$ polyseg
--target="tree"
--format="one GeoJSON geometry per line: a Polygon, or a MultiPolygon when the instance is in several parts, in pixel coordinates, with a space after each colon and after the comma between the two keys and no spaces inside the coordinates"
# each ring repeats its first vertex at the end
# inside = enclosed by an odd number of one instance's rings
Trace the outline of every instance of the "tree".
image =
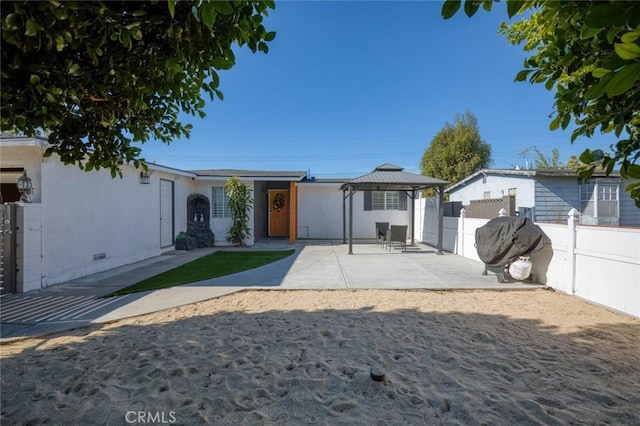
{"type": "Polygon", "coordinates": [[[253,200],[251,194],[251,190],[236,177],[234,176],[225,183],[225,190],[229,200],[229,207],[232,218],[232,225],[228,233],[227,240],[233,243],[242,246],[246,245],[245,240],[252,235],[248,226],[249,220],[249,213],[253,206],[253,200]]]}
{"type": "Polygon", "coordinates": [[[579,170],[579,169],[582,165],[579,160],[577,156],[573,155],[571,155],[568,160],[565,166],[567,169],[572,170],[579,170]]]}
{"type": "Polygon", "coordinates": [[[492,162],[490,145],[482,140],[476,118],[472,113],[467,112],[462,115],[456,114],[453,124],[448,123],[437,133],[424,153],[421,160],[421,170],[423,175],[448,180],[453,184],[480,169],[490,166],[492,162]]]}
{"type": "Polygon", "coordinates": [[[229,69],[236,63],[232,45],[246,46],[253,51],[268,52],[268,42],[274,39],[276,33],[267,31],[262,24],[263,18],[275,5],[273,1],[171,1],[129,1],[45,2],[23,1],[3,2],[1,10],[2,52],[0,130],[33,136],[46,131],[51,146],[44,155],[57,153],[65,164],[76,164],[83,170],[109,168],[114,177],[125,162],[139,166],[145,162],[139,156],[141,151],[133,142],[145,142],[151,138],[168,143],[176,137],[189,136],[191,125],[177,121],[180,111],[204,118],[205,94],[222,99],[217,71],[229,69]]]}
{"type": "Polygon", "coordinates": [[[553,148],[552,151],[551,156],[547,157],[537,148],[533,147],[537,157],[535,161],[535,168],[539,170],[556,170],[565,168],[563,164],[561,163],[559,158],[560,156],[558,148],[553,148]]]}
{"type": "MultiPolygon", "coordinates": [[[[612,155],[599,150],[585,150],[579,158],[584,164],[577,173],[584,179],[588,179],[599,166],[609,175],[617,165],[623,178],[640,179],[640,115],[637,108],[640,103],[640,2],[630,1],[578,1],[506,0],[509,19],[518,14],[527,14],[522,20],[502,25],[500,31],[512,44],[524,44],[524,50],[533,54],[524,61],[524,69],[516,75],[516,81],[529,81],[533,83],[543,83],[547,89],[555,91],[554,113],[550,129],[566,129],[572,121],[576,126],[571,137],[571,143],[581,136],[591,137],[597,130],[603,133],[613,132],[619,140],[612,148],[612,155]]],[[[481,6],[490,11],[494,0],[464,0],[464,11],[471,18],[481,6]]],[[[450,18],[460,9],[462,2],[458,0],[446,0],[442,8],[443,18],[450,18]]],[[[634,182],[625,187],[640,208],[640,182],[634,182]]]]}

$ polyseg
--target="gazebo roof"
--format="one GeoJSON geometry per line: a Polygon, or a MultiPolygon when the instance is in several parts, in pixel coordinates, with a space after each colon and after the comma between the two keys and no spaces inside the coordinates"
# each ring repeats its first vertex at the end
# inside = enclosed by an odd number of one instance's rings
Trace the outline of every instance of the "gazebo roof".
{"type": "Polygon", "coordinates": [[[389,163],[385,163],[377,167],[370,173],[350,180],[344,183],[340,189],[343,190],[350,188],[355,190],[374,191],[415,191],[433,187],[443,187],[450,183],[444,180],[434,178],[413,173],[405,172],[403,168],[389,163]]]}

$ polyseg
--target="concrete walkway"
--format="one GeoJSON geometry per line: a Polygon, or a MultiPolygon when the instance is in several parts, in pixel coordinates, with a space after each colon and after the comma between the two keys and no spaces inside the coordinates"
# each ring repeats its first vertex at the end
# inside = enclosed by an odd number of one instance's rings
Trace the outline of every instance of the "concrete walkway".
{"type": "Polygon", "coordinates": [[[28,293],[7,295],[0,299],[0,341],[61,331],[148,313],[217,297],[248,288],[263,289],[469,289],[530,289],[544,286],[517,282],[499,284],[494,274],[482,276],[483,264],[451,254],[438,255],[432,247],[420,244],[407,248],[406,253],[396,249],[389,251],[373,242],[368,242],[354,245],[354,255],[348,255],[348,246],[338,241],[300,242],[292,246],[285,242],[271,241],[257,244],[250,248],[224,248],[204,249],[188,252],[171,252],[158,257],[28,293]],[[295,254],[280,261],[255,269],[231,275],[176,287],[109,298],[99,297],[218,250],[280,250],[294,247],[295,254]]]}

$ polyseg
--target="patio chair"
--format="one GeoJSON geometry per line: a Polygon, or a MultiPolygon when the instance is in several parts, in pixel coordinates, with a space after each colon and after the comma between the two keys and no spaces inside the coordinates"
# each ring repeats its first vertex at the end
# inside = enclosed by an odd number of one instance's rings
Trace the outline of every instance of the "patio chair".
{"type": "Polygon", "coordinates": [[[376,222],[376,244],[384,246],[386,242],[386,238],[387,232],[389,229],[389,222],[376,222]]]}
{"type": "Polygon", "coordinates": [[[400,243],[400,247],[406,252],[406,247],[407,231],[408,225],[391,225],[388,233],[387,234],[387,245],[391,251],[394,242],[400,243]]]}

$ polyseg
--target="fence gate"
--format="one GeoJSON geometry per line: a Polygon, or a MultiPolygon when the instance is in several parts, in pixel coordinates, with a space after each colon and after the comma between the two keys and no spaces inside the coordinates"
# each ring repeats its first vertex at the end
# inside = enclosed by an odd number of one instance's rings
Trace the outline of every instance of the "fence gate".
{"type": "Polygon", "coordinates": [[[16,288],[16,204],[0,204],[0,295],[16,292],[16,288]]]}

